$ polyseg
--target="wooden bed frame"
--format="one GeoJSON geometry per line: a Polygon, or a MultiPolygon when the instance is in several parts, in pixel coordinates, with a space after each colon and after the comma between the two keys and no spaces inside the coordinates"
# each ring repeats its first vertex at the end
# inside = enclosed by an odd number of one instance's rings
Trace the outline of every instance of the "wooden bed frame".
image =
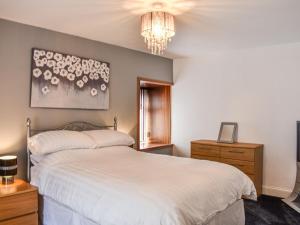
{"type": "Polygon", "coordinates": [[[113,121],[113,125],[98,125],[87,122],[81,121],[76,121],[68,123],[60,127],[52,129],[32,129],[31,123],[31,119],[27,117],[26,127],[27,125],[27,181],[30,182],[31,178],[31,166],[33,165],[30,158],[31,152],[28,146],[28,139],[34,135],[35,135],[42,132],[50,131],[65,130],[76,131],[97,130],[112,129],[117,130],[118,121],[116,116],[115,116],[113,121]]]}

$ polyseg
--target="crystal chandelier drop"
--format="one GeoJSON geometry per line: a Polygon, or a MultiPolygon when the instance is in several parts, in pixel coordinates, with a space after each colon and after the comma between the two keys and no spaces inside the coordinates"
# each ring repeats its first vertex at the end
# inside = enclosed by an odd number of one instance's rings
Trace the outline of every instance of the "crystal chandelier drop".
{"type": "Polygon", "coordinates": [[[151,50],[151,53],[160,55],[164,53],[163,52],[167,47],[168,42],[170,42],[172,37],[175,35],[175,30],[174,17],[170,14],[166,12],[158,11],[154,11],[156,12],[150,12],[143,15],[141,19],[141,35],[143,36],[149,50],[151,50]]]}

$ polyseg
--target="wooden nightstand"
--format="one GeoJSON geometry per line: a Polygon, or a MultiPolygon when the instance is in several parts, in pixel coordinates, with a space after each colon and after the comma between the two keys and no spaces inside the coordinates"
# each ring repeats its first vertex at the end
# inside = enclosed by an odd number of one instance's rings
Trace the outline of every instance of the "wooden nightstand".
{"type": "Polygon", "coordinates": [[[37,189],[33,186],[26,182],[22,180],[16,179],[14,184],[8,185],[4,185],[0,184],[0,225],[38,225],[38,213],[37,215],[38,207],[38,198],[37,189]]]}

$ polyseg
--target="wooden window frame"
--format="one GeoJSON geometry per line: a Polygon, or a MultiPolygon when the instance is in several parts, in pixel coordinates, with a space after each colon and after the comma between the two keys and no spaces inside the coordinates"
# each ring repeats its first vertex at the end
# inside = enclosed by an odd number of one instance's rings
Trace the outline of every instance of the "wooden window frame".
{"type": "Polygon", "coordinates": [[[164,81],[158,80],[142,77],[137,77],[137,150],[153,150],[164,147],[169,147],[174,146],[170,143],[171,141],[171,87],[173,84],[173,82],[164,81]],[[161,86],[164,87],[169,87],[169,101],[168,105],[169,115],[169,131],[168,136],[169,140],[168,143],[154,144],[147,147],[140,148],[140,110],[141,98],[140,100],[141,92],[141,86],[142,86],[145,85],[145,87],[152,87],[150,86],[157,87],[161,86]]]}

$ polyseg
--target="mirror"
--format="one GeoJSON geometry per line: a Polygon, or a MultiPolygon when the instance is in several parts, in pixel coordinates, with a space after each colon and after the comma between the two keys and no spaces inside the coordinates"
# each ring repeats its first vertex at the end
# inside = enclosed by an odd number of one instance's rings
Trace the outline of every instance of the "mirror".
{"type": "Polygon", "coordinates": [[[221,125],[218,137],[218,142],[229,143],[233,143],[237,142],[237,134],[238,124],[234,122],[222,122],[221,125]]]}

